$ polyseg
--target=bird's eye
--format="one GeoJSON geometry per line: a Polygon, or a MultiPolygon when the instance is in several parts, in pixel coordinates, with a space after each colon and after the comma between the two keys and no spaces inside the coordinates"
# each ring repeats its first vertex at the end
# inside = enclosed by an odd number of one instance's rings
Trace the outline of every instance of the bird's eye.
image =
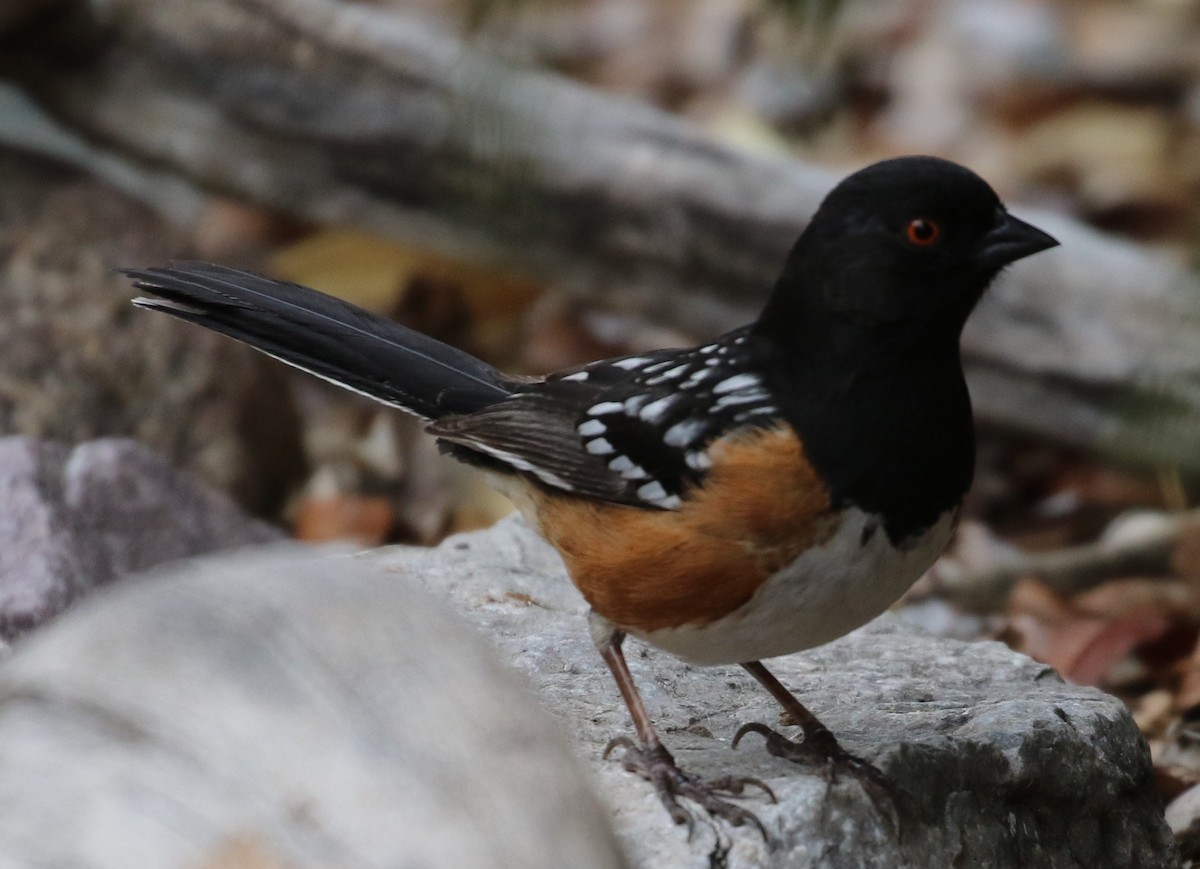
{"type": "Polygon", "coordinates": [[[906,229],[906,235],[909,242],[920,247],[929,247],[936,242],[940,234],[940,228],[936,222],[922,218],[918,218],[909,222],[906,229]]]}

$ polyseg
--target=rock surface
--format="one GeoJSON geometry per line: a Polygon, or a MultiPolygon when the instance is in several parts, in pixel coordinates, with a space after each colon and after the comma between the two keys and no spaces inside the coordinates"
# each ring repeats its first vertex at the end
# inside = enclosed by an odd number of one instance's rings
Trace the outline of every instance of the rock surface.
{"type": "Polygon", "coordinates": [[[1150,754],[1121,702],[1099,691],[1065,684],[1053,671],[996,643],[967,643],[922,637],[891,616],[826,647],[772,662],[772,671],[835,732],[848,749],[873,761],[914,797],[896,835],[891,822],[852,780],[829,787],[815,771],[769,756],[753,736],[731,753],[728,742],[742,722],[778,723],[774,702],[739,668],[693,668],[630,640],[626,652],[651,714],[683,769],[711,778],[731,773],[764,779],[780,797],[777,806],[755,797],[744,801],[770,829],[770,844],[747,828],[724,833],[699,823],[690,843],[683,829],[674,827],[648,786],[600,755],[610,737],[633,732],[626,712],[586,633],[584,602],[565,579],[558,557],[515,519],[485,532],[452,538],[437,550],[387,549],[366,556],[373,563],[411,578],[473,620],[532,681],[539,696],[569,730],[582,756],[592,762],[632,864],[649,868],[704,866],[723,858],[729,866],[828,867],[889,866],[1090,867],[1173,866],[1177,860],[1151,781],[1150,754]]]}
{"type": "Polygon", "coordinates": [[[5,507],[0,513],[0,637],[9,639],[46,621],[84,592],[120,576],[178,558],[278,539],[282,534],[275,528],[246,516],[231,500],[172,468],[165,459],[132,441],[115,439],[92,441],[73,447],[21,437],[0,438],[0,497],[5,507]]]}
{"type": "Polygon", "coordinates": [[[321,558],[296,546],[251,555],[233,555],[161,570],[152,580],[115,584],[20,644],[0,674],[0,867],[55,867],[193,869],[320,869],[509,867],[513,869],[615,869],[623,864],[605,812],[552,720],[483,639],[429,597],[392,577],[369,573],[347,556],[321,558]]]}
{"type": "Polygon", "coordinates": [[[693,837],[672,824],[648,785],[600,755],[610,737],[631,732],[628,716],[587,635],[582,600],[566,580],[557,557],[519,521],[505,521],[489,531],[453,537],[435,551],[398,547],[352,559],[318,555],[231,556],[214,566],[175,567],[153,580],[116,584],[18,645],[0,677],[0,865],[122,866],[619,866],[608,822],[611,818],[629,864],[647,867],[1152,867],[1177,865],[1177,857],[1151,784],[1150,755],[1120,703],[1095,690],[1065,685],[1052,672],[998,644],[929,639],[890,617],[825,648],[773,662],[773,668],[853,751],[875,762],[911,795],[899,812],[873,803],[853,779],[828,786],[816,771],[770,757],[755,736],[731,753],[728,738],[746,721],[778,722],[771,700],[737,668],[694,669],[630,641],[626,650],[652,716],[683,767],[701,776],[750,775],[767,780],[780,799],[746,798],[771,835],[697,822],[693,837]],[[508,668],[522,670],[575,746],[572,753],[508,668]],[[599,810],[574,771],[588,764],[610,811],[599,810]],[[471,636],[420,588],[446,601],[490,641],[471,636]]]}

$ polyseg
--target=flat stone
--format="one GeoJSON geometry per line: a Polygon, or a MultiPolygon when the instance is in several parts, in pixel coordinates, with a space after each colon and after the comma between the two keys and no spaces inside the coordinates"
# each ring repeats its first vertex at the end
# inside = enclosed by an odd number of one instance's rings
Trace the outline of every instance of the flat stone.
{"type": "Polygon", "coordinates": [[[1095,689],[1066,684],[1050,669],[995,642],[970,643],[925,637],[890,615],[826,647],[769,662],[772,670],[832,730],[847,749],[873,762],[912,796],[896,830],[891,810],[884,811],[851,779],[829,786],[816,770],[771,757],[753,735],[732,752],[729,741],[742,722],[778,723],[776,704],[738,667],[695,668],[631,640],[626,645],[630,666],[661,734],[683,768],[707,778],[736,774],[764,779],[780,798],[776,806],[755,795],[742,800],[768,826],[769,844],[755,831],[698,823],[691,839],[671,821],[648,785],[601,756],[605,744],[616,735],[633,735],[628,715],[587,634],[584,602],[567,580],[559,558],[521,522],[507,519],[488,531],[452,537],[435,551],[400,547],[371,552],[364,558],[379,568],[397,573],[448,601],[501,648],[501,657],[522,670],[574,740],[579,755],[591,763],[632,864],[647,867],[691,867],[718,858],[735,867],[1112,866],[1174,866],[1178,860],[1152,784],[1149,751],[1121,702],[1095,689]]]}
{"type": "Polygon", "coordinates": [[[322,557],[296,545],[163,567],[139,581],[115,583],[21,642],[0,671],[0,867],[291,867],[295,869],[357,869],[501,867],[512,869],[616,869],[624,865],[604,809],[558,727],[486,641],[434,599],[394,577],[369,572],[350,557],[322,557]]]}

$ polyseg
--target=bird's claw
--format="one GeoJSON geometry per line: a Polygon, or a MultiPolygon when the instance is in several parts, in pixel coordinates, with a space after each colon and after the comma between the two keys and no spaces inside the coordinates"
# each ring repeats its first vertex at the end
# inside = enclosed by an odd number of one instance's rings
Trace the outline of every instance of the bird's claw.
{"type": "Polygon", "coordinates": [[[725,798],[742,796],[747,786],[759,787],[773,803],[777,800],[772,789],[758,778],[727,776],[707,782],[678,768],[672,756],[661,744],[643,747],[628,737],[621,736],[609,741],[602,754],[607,759],[616,748],[624,749],[622,764],[625,769],[638,775],[652,784],[668,813],[676,824],[687,824],[689,840],[694,829],[694,816],[679,800],[686,799],[696,804],[711,817],[720,819],[736,827],[748,824],[754,826],[766,841],[771,841],[766,828],[757,815],[725,798]]]}
{"type": "Polygon", "coordinates": [[[803,740],[798,742],[788,738],[762,723],[752,722],[744,725],[737,731],[732,742],[734,749],[748,732],[763,735],[768,753],[793,762],[809,765],[818,765],[822,776],[831,787],[837,783],[839,772],[844,772],[859,782],[877,809],[892,820],[896,809],[906,795],[893,780],[868,761],[843,749],[832,734],[824,729],[806,734],[803,740]]]}

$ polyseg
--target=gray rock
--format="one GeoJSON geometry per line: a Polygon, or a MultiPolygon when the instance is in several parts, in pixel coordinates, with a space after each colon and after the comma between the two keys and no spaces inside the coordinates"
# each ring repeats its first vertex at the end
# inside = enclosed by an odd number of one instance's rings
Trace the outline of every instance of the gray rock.
{"type": "MultiPolygon", "coordinates": [[[[109,185],[57,163],[0,147],[0,344],[0,435],[18,434],[71,444],[107,437],[131,437],[163,453],[175,464],[225,491],[255,515],[276,515],[288,491],[307,478],[298,412],[285,378],[286,367],[222,336],[179,322],[140,314],[130,305],[131,285],[117,269],[196,256],[195,248],[172,225],[109,185]]],[[[31,123],[0,87],[1,136],[19,133],[31,123]]],[[[60,151],[67,160],[85,146],[75,140],[60,151]]],[[[37,137],[28,128],[30,149],[37,150],[37,137]]]]}
{"type": "Polygon", "coordinates": [[[91,867],[95,869],[283,866],[306,869],[510,867],[514,869],[615,869],[623,864],[605,812],[555,724],[488,644],[431,598],[394,576],[369,572],[349,557],[319,558],[297,546],[262,553],[226,556],[163,570],[150,580],[113,585],[23,642],[0,671],[0,867],[91,867]]]}
{"type": "Polygon", "coordinates": [[[1165,811],[1165,817],[1173,832],[1177,835],[1181,835],[1194,825],[1200,827],[1200,785],[1194,785],[1173,799],[1165,811]]]}
{"type": "Polygon", "coordinates": [[[732,866],[825,867],[891,866],[1088,867],[1172,866],[1177,860],[1152,784],[1149,751],[1120,701],[1094,689],[1065,684],[1053,671],[996,643],[973,643],[927,638],[891,616],[826,647],[772,662],[772,670],[835,732],[848,749],[876,763],[914,797],[895,834],[890,820],[852,780],[829,787],[815,771],[769,756],[755,736],[731,753],[728,742],[742,722],[778,722],[778,708],[739,668],[693,668],[630,640],[626,650],[651,714],[682,767],[707,778],[735,774],[761,777],[779,794],[777,806],[753,797],[745,801],[771,831],[770,845],[746,828],[725,835],[700,823],[691,841],[670,820],[647,785],[600,755],[610,737],[633,732],[626,712],[586,633],[584,602],[566,580],[558,558],[519,522],[507,521],[486,532],[452,538],[437,550],[394,548],[369,554],[369,561],[413,580],[449,601],[482,629],[533,682],[538,695],[570,732],[581,755],[592,763],[632,863],[647,867],[691,867],[719,857],[732,866]]]}
{"type": "Polygon", "coordinates": [[[18,645],[0,676],[0,865],[173,866],[230,865],[235,846],[290,866],[565,866],[618,865],[605,821],[611,818],[630,864],[647,867],[1172,866],[1178,861],[1153,788],[1148,750],[1119,702],[1095,690],[1063,684],[1052,671],[999,645],[926,638],[892,617],[819,650],[773,662],[773,668],[853,751],[875,762],[911,795],[900,812],[872,802],[853,779],[829,785],[814,770],[770,757],[755,736],[731,753],[728,738],[746,721],[778,722],[774,703],[737,668],[695,669],[630,641],[628,655],[651,713],[683,767],[705,778],[733,774],[761,777],[780,795],[777,806],[756,795],[744,800],[770,830],[769,843],[753,831],[697,822],[693,838],[672,823],[647,784],[599,755],[610,737],[632,732],[626,712],[586,633],[583,604],[553,553],[518,521],[506,521],[488,531],[452,538],[436,550],[396,547],[354,559],[310,556],[174,569],[156,580],[117,584],[18,645]],[[575,761],[531,698],[505,669],[523,671],[574,745],[575,761]],[[426,588],[476,625],[493,645],[469,637],[418,589],[426,588]],[[610,811],[598,810],[573,770],[588,764],[610,811]]]}
{"type": "Polygon", "coordinates": [[[0,438],[0,497],[6,508],[0,512],[0,637],[11,638],[58,613],[80,594],[122,575],[182,557],[278,539],[282,532],[247,516],[227,497],[204,487],[173,468],[163,458],[132,441],[113,439],[93,441],[74,447],[22,437],[0,438]]]}
{"type": "Polygon", "coordinates": [[[1196,865],[1200,860],[1200,785],[1195,785],[1178,796],[1166,807],[1165,816],[1184,858],[1190,861],[1189,865],[1196,865]]]}

